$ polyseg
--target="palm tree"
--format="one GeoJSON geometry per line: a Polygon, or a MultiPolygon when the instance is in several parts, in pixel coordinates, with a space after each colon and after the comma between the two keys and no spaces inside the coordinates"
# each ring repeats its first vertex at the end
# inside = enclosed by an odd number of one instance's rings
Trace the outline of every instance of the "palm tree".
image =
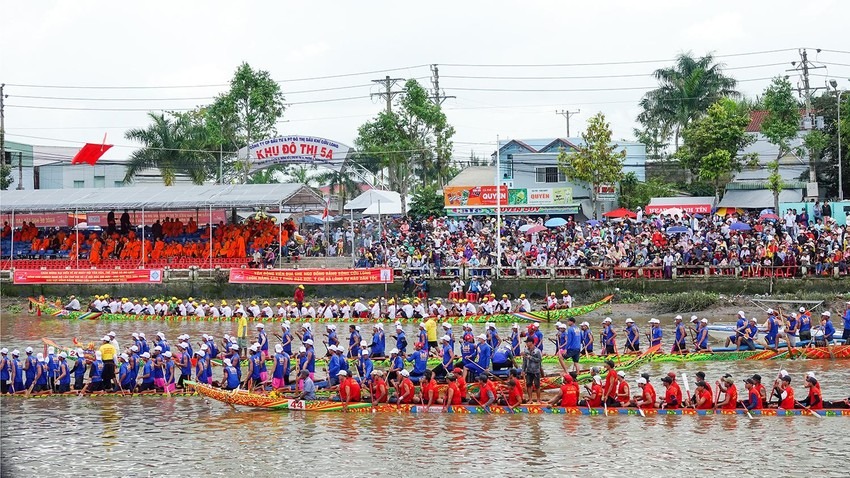
{"type": "Polygon", "coordinates": [[[277,165],[274,165],[255,172],[250,175],[248,179],[248,184],[280,184],[280,179],[279,174],[284,172],[283,168],[277,165]]]}
{"type": "Polygon", "coordinates": [[[320,185],[328,185],[330,195],[339,194],[339,210],[341,214],[347,198],[356,196],[360,191],[357,182],[353,180],[349,174],[343,174],[341,170],[329,170],[315,177],[316,182],[320,185]]]}
{"type": "Polygon", "coordinates": [[[316,178],[314,176],[310,176],[309,171],[315,167],[308,167],[304,165],[300,165],[298,166],[292,166],[286,169],[285,173],[287,176],[286,183],[298,183],[303,184],[309,187],[313,187],[316,182],[316,178]]]}
{"type": "Polygon", "coordinates": [[[124,182],[131,182],[141,171],[151,168],[159,168],[164,185],[169,186],[174,184],[177,174],[184,174],[189,176],[194,184],[202,185],[208,175],[207,164],[209,154],[194,149],[193,145],[198,144],[196,136],[201,134],[186,120],[169,115],[150,112],[148,115],[152,122],[148,127],[128,130],[125,134],[125,138],[141,143],[143,147],[132,153],[127,164],[124,182]]]}
{"type": "Polygon", "coordinates": [[[659,81],[659,87],[646,93],[640,104],[644,111],[638,119],[659,119],[668,130],[673,129],[676,149],[678,151],[680,132],[688,123],[704,114],[713,103],[724,97],[738,97],[739,93],[735,90],[736,80],[723,74],[724,64],[714,62],[713,55],[709,54],[695,59],[690,52],[678,56],[673,66],[656,70],[653,75],[659,81]]]}

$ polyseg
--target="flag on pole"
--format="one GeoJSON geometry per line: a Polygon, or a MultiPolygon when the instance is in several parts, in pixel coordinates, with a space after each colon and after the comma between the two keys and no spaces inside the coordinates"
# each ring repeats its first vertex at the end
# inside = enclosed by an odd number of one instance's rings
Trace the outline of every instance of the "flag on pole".
{"type": "Polygon", "coordinates": [[[328,197],[326,201],[322,216],[322,219],[323,221],[327,219],[329,214],[329,205],[330,197],[328,197]]]}
{"type": "Polygon", "coordinates": [[[94,166],[95,164],[113,145],[107,144],[105,142],[106,137],[104,135],[104,141],[101,145],[89,143],[86,143],[78,152],[74,157],[71,162],[72,165],[84,163],[94,166]]]}

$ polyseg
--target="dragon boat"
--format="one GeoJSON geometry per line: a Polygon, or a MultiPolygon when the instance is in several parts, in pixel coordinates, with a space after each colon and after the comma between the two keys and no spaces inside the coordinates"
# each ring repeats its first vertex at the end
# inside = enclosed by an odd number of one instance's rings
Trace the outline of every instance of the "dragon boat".
{"type": "MultiPolygon", "coordinates": [[[[609,295],[598,301],[593,303],[566,309],[543,310],[505,314],[443,317],[439,321],[453,324],[493,322],[498,323],[529,322],[547,322],[562,321],[572,317],[576,317],[590,313],[608,303],[613,299],[613,295],[609,295]]],[[[140,315],[117,313],[87,312],[81,311],[67,312],[49,303],[30,298],[33,307],[48,315],[73,320],[139,321],[186,321],[209,322],[235,322],[237,317],[209,317],[166,315],[162,316],[154,315],[140,315]]],[[[292,322],[331,323],[375,323],[377,319],[369,318],[314,318],[254,317],[249,320],[271,323],[277,322],[281,323],[286,320],[292,322]]],[[[381,319],[377,321],[384,322],[418,323],[423,320],[419,318],[398,318],[396,319],[381,319]]]]}
{"type": "MultiPolygon", "coordinates": [[[[479,414],[540,414],[600,416],[623,416],[642,417],[680,415],[702,416],[715,415],[739,416],[748,414],[745,409],[721,410],[674,409],[670,410],[626,408],[556,407],[540,404],[531,404],[512,407],[497,405],[486,407],[475,405],[434,406],[403,404],[381,404],[373,405],[368,402],[353,402],[345,404],[338,401],[324,400],[297,400],[277,395],[261,395],[242,390],[228,391],[201,384],[189,382],[199,394],[211,399],[231,405],[270,410],[281,410],[305,412],[390,413],[410,414],[425,413],[479,414]]],[[[803,416],[817,414],[821,417],[850,417],[850,409],[798,410],[763,409],[750,411],[752,417],[776,417],[803,416]]]]}

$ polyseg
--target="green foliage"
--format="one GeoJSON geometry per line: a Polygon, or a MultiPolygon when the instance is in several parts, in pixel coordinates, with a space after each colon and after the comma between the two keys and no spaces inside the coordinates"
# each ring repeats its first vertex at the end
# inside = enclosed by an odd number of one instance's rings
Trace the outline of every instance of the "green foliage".
{"type": "Polygon", "coordinates": [[[12,169],[10,165],[5,164],[1,157],[0,160],[0,190],[7,190],[13,181],[12,176],[12,169]]]}
{"type": "Polygon", "coordinates": [[[125,134],[126,139],[142,143],[142,148],[133,152],[128,160],[124,181],[129,183],[143,170],[150,168],[158,168],[162,176],[163,184],[167,186],[173,185],[177,174],[186,174],[196,184],[203,184],[208,175],[209,154],[196,149],[198,132],[187,116],[170,113],[148,113],[151,124],[145,128],[129,129],[125,134]]]}
{"type": "Polygon", "coordinates": [[[677,154],[683,165],[688,168],[702,180],[714,184],[715,196],[719,198],[724,185],[730,180],[732,173],[742,170],[745,160],[752,156],[739,156],[739,151],[755,141],[755,137],[746,133],[745,129],[749,122],[749,114],[730,99],[721,99],[709,108],[706,116],[692,122],[683,130],[684,145],[677,154]]]}
{"type": "Polygon", "coordinates": [[[278,165],[273,165],[275,166],[268,167],[250,174],[248,180],[248,184],[280,184],[280,177],[284,172],[284,168],[278,165]]]}
{"type": "Polygon", "coordinates": [[[784,187],[784,183],[782,177],[779,172],[779,165],[778,160],[769,162],[767,166],[769,171],[769,174],[767,180],[768,189],[772,191],[774,199],[774,210],[776,214],[780,214],[779,205],[779,196],[784,187]]]}
{"type": "Polygon", "coordinates": [[[622,168],[626,153],[625,151],[616,152],[618,145],[611,143],[612,132],[602,113],[598,113],[589,119],[587,129],[582,135],[584,142],[575,152],[571,153],[561,151],[558,156],[558,166],[571,181],[581,181],[592,185],[591,198],[594,218],[597,214],[596,207],[597,187],[604,184],[615,184],[623,178],[622,168]]]}
{"type": "Polygon", "coordinates": [[[647,205],[653,197],[669,197],[674,195],[675,191],[669,184],[656,180],[651,180],[644,182],[639,182],[634,172],[628,172],[620,182],[620,189],[619,202],[621,206],[634,211],[638,206],[643,207],[647,205]]]}
{"type": "Polygon", "coordinates": [[[637,119],[645,126],[650,127],[655,124],[663,125],[662,131],[666,130],[669,138],[669,131],[673,130],[675,135],[674,144],[678,151],[680,132],[692,121],[702,116],[712,104],[725,97],[736,97],[740,94],[735,90],[736,80],[723,74],[723,64],[715,62],[711,54],[695,59],[690,53],[680,54],[673,66],[655,70],[654,75],[659,83],[659,87],[646,93],[640,104],[643,110],[637,119]]]}
{"type": "Polygon", "coordinates": [[[661,294],[651,297],[654,301],[654,309],[656,313],[674,313],[693,312],[705,310],[715,305],[720,301],[720,295],[716,293],[697,291],[692,292],[687,292],[667,294],[661,294]]]}
{"type": "Polygon", "coordinates": [[[406,195],[415,180],[419,179],[424,184],[446,184],[452,171],[448,167],[451,156],[452,144],[451,139],[455,131],[453,127],[449,125],[440,105],[430,101],[427,91],[415,80],[408,80],[405,85],[403,95],[395,104],[395,110],[391,112],[383,111],[375,118],[360,126],[355,144],[365,158],[376,158],[378,167],[387,169],[390,189],[400,192],[404,206],[406,195]]]}
{"type": "Polygon", "coordinates": [[[761,131],[770,143],[778,147],[778,159],[782,158],[791,151],[790,143],[797,135],[799,129],[800,117],[799,106],[793,95],[791,83],[785,77],[775,77],[764,93],[763,102],[768,114],[761,127],[761,131]]]}
{"type": "MultiPolygon", "coordinates": [[[[828,91],[819,96],[812,98],[812,110],[817,111],[817,115],[824,117],[825,128],[821,131],[828,137],[826,146],[817,157],[816,168],[817,180],[821,194],[827,197],[838,197],[838,134],[839,130],[838,121],[838,101],[834,92],[828,91]]],[[[848,183],[850,177],[847,160],[850,155],[850,117],[850,93],[845,92],[841,98],[841,113],[842,149],[844,189],[845,193],[850,190],[848,183]]],[[[807,176],[802,180],[808,180],[807,176]]]]}
{"type": "Polygon", "coordinates": [[[411,218],[418,219],[426,218],[432,216],[443,216],[445,212],[444,209],[444,202],[443,197],[434,185],[422,187],[415,191],[412,198],[412,202],[408,214],[411,218]]]}
{"type": "Polygon", "coordinates": [[[338,195],[339,199],[339,212],[343,213],[343,208],[348,199],[356,197],[360,191],[358,184],[349,174],[344,173],[340,170],[329,170],[318,175],[314,178],[317,184],[321,186],[328,186],[330,195],[338,195]]]}
{"type": "MultiPolygon", "coordinates": [[[[256,140],[276,136],[276,124],[283,116],[285,109],[284,97],[279,85],[266,70],[255,70],[247,63],[241,63],[230,82],[229,91],[216,97],[215,101],[204,111],[208,134],[219,135],[225,142],[238,148],[256,140]]],[[[243,181],[247,181],[250,164],[243,162],[239,167],[243,181]]]]}

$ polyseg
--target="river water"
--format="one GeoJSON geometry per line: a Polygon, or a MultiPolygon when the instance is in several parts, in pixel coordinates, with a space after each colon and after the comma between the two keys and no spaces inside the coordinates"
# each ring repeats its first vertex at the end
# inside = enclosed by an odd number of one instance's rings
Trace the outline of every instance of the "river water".
{"type": "MultiPolygon", "coordinates": [[[[536,415],[478,415],[314,414],[236,409],[198,397],[77,398],[64,396],[32,399],[4,398],[0,401],[0,475],[5,476],[281,476],[312,477],[341,476],[591,476],[685,476],[800,476],[815,473],[819,476],[848,476],[850,437],[847,418],[782,417],[748,419],[742,416],[692,417],[599,417],[536,415]]],[[[70,344],[72,336],[89,342],[114,329],[123,344],[133,331],[143,331],[150,337],[162,329],[170,338],[184,332],[196,337],[209,332],[217,337],[235,330],[234,325],[218,323],[70,321],[5,314],[0,321],[0,347],[42,349],[41,337],[48,337],[61,344],[70,344]]],[[[850,369],[847,362],[802,360],[781,362],[708,362],[677,365],[652,363],[627,373],[631,384],[640,372],[649,371],[658,390],[661,376],[674,368],[678,373],[704,370],[712,382],[727,372],[739,379],[758,372],[769,382],[781,366],[791,372],[799,391],[804,372],[813,371],[820,377],[826,399],[844,398],[850,393],[850,369]]],[[[551,334],[551,326],[543,325],[544,333],[551,334]]]]}

